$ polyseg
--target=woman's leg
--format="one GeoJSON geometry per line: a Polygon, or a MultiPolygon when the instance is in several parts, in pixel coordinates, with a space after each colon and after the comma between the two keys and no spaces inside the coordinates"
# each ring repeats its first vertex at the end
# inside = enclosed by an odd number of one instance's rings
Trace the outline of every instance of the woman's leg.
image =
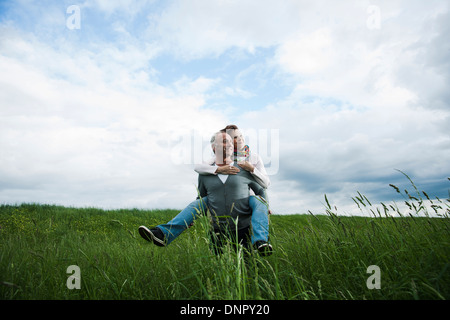
{"type": "Polygon", "coordinates": [[[259,196],[249,196],[249,205],[252,210],[252,216],[251,220],[252,224],[252,231],[251,241],[253,245],[258,241],[269,242],[269,227],[268,206],[264,199],[259,196]]]}

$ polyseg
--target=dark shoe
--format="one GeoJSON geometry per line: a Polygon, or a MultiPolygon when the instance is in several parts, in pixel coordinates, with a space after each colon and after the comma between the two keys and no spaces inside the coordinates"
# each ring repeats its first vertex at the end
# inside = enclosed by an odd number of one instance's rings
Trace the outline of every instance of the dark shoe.
{"type": "Polygon", "coordinates": [[[273,249],[271,245],[267,242],[263,241],[257,241],[254,245],[254,246],[259,253],[263,256],[269,256],[273,253],[273,249]]]}
{"type": "Polygon", "coordinates": [[[139,234],[146,240],[152,242],[156,245],[162,247],[166,246],[165,239],[165,237],[162,231],[158,228],[148,229],[148,228],[144,226],[140,226],[139,229],[139,234]]]}

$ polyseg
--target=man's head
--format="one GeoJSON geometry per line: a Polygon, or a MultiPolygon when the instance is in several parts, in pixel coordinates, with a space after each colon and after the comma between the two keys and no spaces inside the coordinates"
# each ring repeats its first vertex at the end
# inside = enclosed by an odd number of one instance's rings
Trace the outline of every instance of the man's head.
{"type": "Polygon", "coordinates": [[[223,129],[222,130],[228,134],[229,134],[233,141],[235,151],[240,150],[244,147],[245,143],[245,141],[243,136],[241,132],[236,125],[228,125],[223,129]]]}
{"type": "Polygon", "coordinates": [[[216,156],[217,161],[218,160],[222,160],[228,158],[230,158],[233,153],[233,141],[229,134],[228,135],[225,131],[221,130],[213,135],[211,139],[211,146],[216,156]]]}

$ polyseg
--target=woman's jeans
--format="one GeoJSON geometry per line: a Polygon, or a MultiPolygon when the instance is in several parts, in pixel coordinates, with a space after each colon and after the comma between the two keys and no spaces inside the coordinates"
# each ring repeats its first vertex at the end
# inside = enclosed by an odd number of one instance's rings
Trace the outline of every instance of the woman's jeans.
{"type": "MultiPolygon", "coordinates": [[[[165,224],[158,225],[157,227],[161,229],[165,236],[166,243],[169,244],[185,230],[189,227],[192,223],[202,212],[206,212],[207,197],[203,197],[202,199],[198,199],[192,202],[176,216],[170,221],[165,224]]],[[[269,228],[268,207],[264,200],[259,196],[249,196],[249,205],[252,210],[252,219],[251,217],[252,228],[251,243],[253,244],[259,241],[269,242],[269,228]]]]}

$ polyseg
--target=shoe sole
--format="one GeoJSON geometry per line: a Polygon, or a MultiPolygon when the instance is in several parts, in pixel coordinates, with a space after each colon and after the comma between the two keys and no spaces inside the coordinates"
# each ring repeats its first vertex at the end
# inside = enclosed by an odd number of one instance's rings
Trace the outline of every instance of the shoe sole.
{"type": "Polygon", "coordinates": [[[257,249],[260,254],[264,256],[270,256],[273,252],[273,248],[269,243],[265,243],[261,245],[257,247],[257,249]]]}
{"type": "Polygon", "coordinates": [[[156,237],[148,228],[144,226],[140,226],[139,229],[139,233],[141,236],[141,237],[150,242],[153,242],[155,245],[164,247],[165,245],[165,243],[161,240],[156,237]]]}

